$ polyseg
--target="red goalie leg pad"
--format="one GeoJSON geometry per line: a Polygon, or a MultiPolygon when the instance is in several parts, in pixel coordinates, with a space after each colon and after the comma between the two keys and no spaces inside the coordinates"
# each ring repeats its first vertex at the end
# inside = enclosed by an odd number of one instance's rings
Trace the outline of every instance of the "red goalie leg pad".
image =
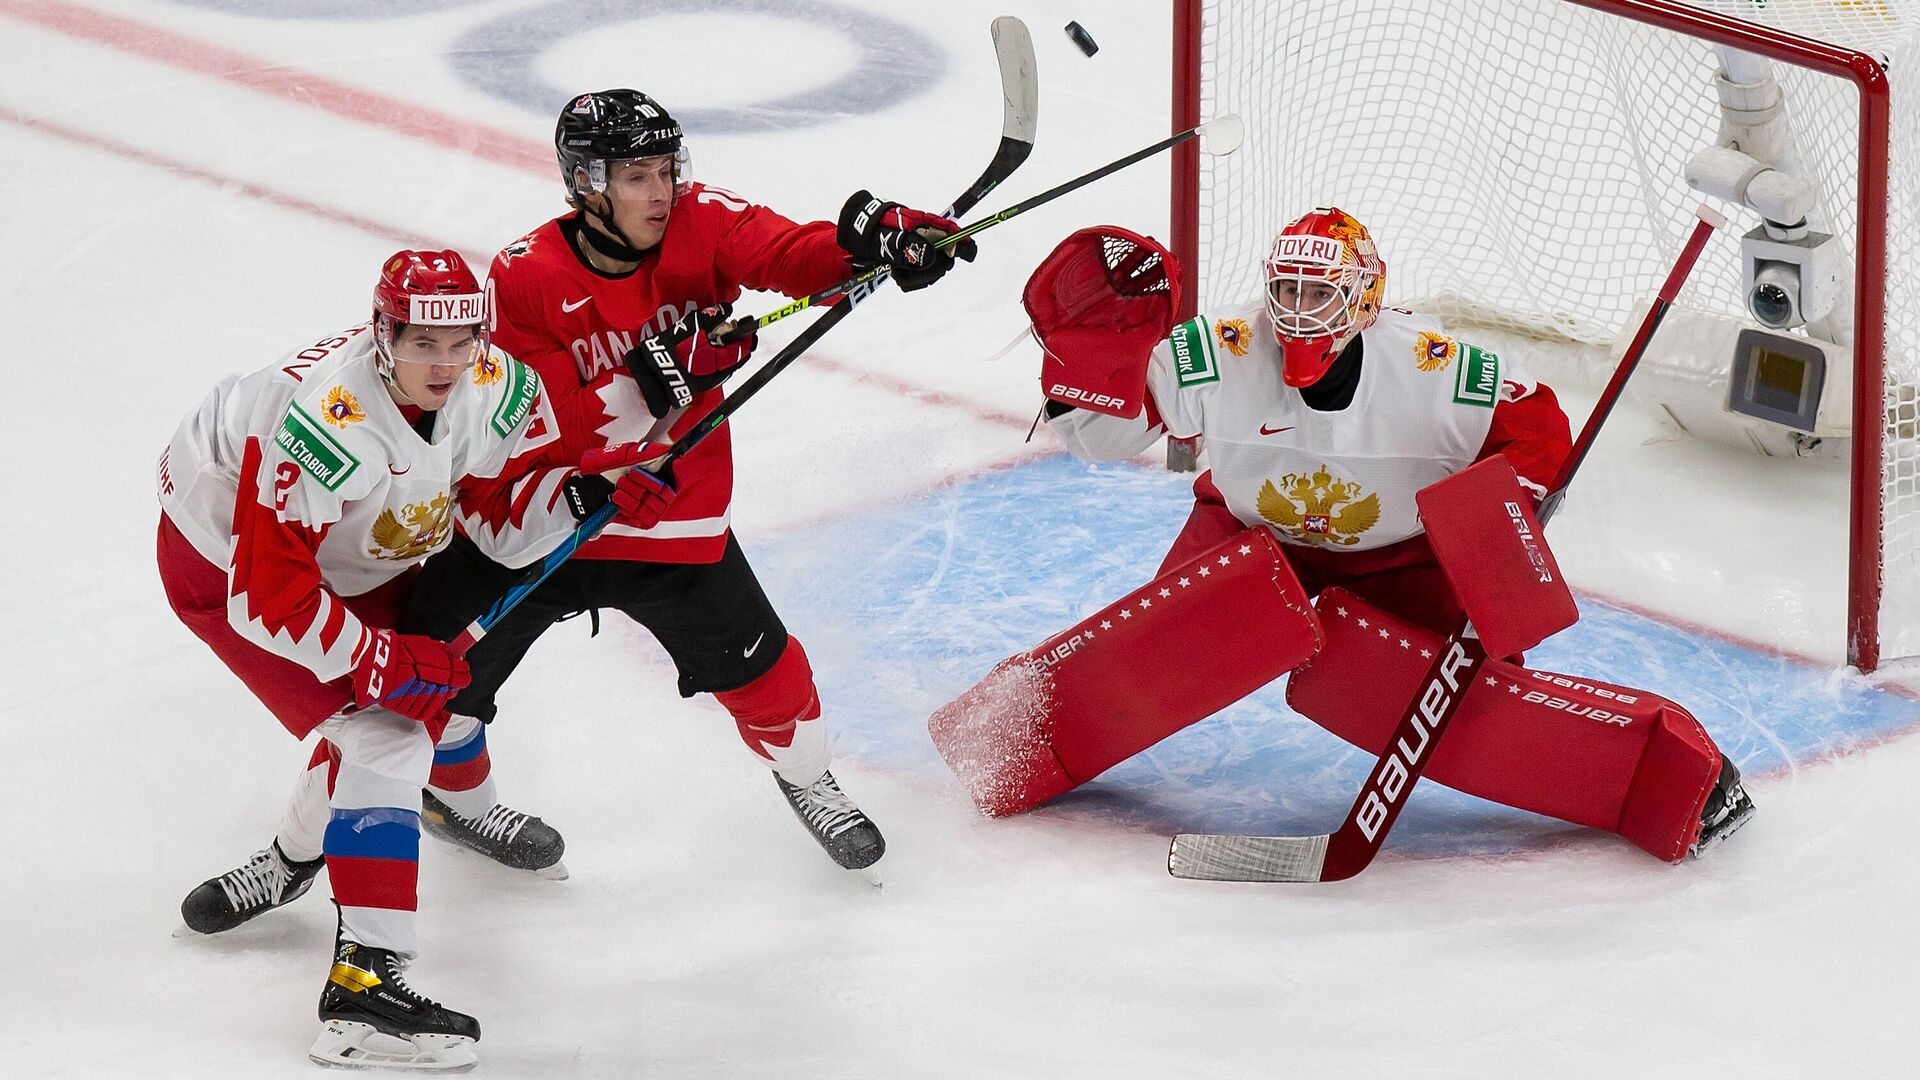
{"type": "MultiPolygon", "coordinates": [[[[1556,675],[1490,659],[1434,753],[1424,775],[1440,783],[1486,799],[1618,834],[1661,859],[1679,861],[1698,832],[1700,814],[1719,769],[1719,749],[1693,716],[1678,704],[1642,691],[1588,679],[1556,675]]],[[[1290,680],[1287,702],[1297,711],[1358,747],[1379,754],[1422,678],[1443,637],[1400,620],[1343,590],[1330,588],[1319,600],[1326,647],[1290,680]]]]}
{"type": "Polygon", "coordinates": [[[766,673],[739,689],[717,692],[714,696],[733,716],[748,747],[770,761],[778,759],[778,751],[791,747],[798,723],[818,719],[821,711],[812,671],[804,650],[797,639],[789,636],[777,661],[766,673]]]}
{"type": "Polygon", "coordinates": [[[1064,792],[1259,688],[1312,656],[1322,643],[1317,618],[1279,546],[1265,529],[1246,529],[1028,652],[1003,660],[983,681],[932,715],[928,728],[936,747],[982,810],[993,817],[1020,812],[1064,792]]]}

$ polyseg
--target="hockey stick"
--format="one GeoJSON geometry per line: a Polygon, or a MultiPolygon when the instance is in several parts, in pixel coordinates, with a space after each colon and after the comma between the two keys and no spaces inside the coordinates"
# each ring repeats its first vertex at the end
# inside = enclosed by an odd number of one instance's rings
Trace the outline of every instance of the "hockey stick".
{"type": "MultiPolygon", "coordinates": [[[[1003,16],[993,20],[991,31],[999,61],[1003,96],[1003,136],[990,163],[969,188],[956,198],[943,217],[966,213],[1017,169],[1031,153],[1037,125],[1037,72],[1028,28],[1018,18],[1003,16]]],[[[718,404],[708,416],[682,436],[660,460],[648,463],[656,473],[680,458],[709,435],[873,292],[857,288],[846,293],[846,302],[822,316],[718,404]]],[[[543,558],[451,643],[455,651],[463,654],[610,522],[618,510],[610,500],[581,522],[572,533],[543,558]]]]}
{"type": "MultiPolygon", "coordinates": [[[[975,222],[941,238],[934,246],[949,249],[963,240],[1081,188],[1158,153],[1198,137],[1204,150],[1214,156],[1226,156],[1238,149],[1244,138],[1244,125],[1236,114],[1227,114],[1148,146],[975,222]]],[[[809,308],[835,300],[870,284],[877,288],[891,270],[878,265],[816,294],[801,298],[756,319],[740,322],[716,337],[717,343],[728,343],[809,308]]],[[[952,217],[965,212],[963,208],[942,215],[952,217]]]]}
{"type": "MultiPolygon", "coordinates": [[[[1340,828],[1335,833],[1300,837],[1262,837],[1180,834],[1169,847],[1168,870],[1175,877],[1207,880],[1297,882],[1345,880],[1363,871],[1377,854],[1487,657],[1471,626],[1464,621],[1440,649],[1340,828]]],[[[1725,226],[1725,218],[1701,204],[1692,233],[1543,500],[1537,514],[1542,526],[1552,516],[1657,329],[1715,228],[1725,226]]]]}

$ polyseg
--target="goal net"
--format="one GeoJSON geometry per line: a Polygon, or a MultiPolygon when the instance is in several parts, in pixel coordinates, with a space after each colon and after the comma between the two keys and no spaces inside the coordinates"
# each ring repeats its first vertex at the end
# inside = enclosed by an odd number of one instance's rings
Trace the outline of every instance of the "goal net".
{"type": "MultiPolygon", "coordinates": [[[[1187,154],[1176,163],[1173,237],[1200,309],[1243,300],[1258,291],[1265,248],[1278,226],[1312,206],[1338,204],[1366,222],[1388,259],[1388,302],[1464,322],[1545,338],[1609,346],[1626,333],[1669,269],[1704,197],[1684,181],[1690,158],[1720,140],[1724,112],[1714,79],[1731,63],[1769,70],[1784,98],[1787,134],[1778,165],[1811,183],[1815,201],[1807,220],[1835,238],[1844,268],[1842,297],[1821,333],[1845,348],[1866,423],[1854,425],[1853,512],[1849,582],[1848,659],[1868,670],[1885,657],[1920,656],[1920,302],[1916,185],[1920,164],[1920,0],[1290,0],[1177,0],[1175,16],[1175,126],[1235,111],[1249,124],[1245,148],[1224,159],[1187,154]],[[1882,67],[1889,94],[1861,90],[1882,67]],[[1860,204],[1863,178],[1885,209],[1860,204]],[[1846,67],[1850,50],[1874,62],[1846,67]]],[[[1738,235],[1762,220],[1746,207],[1714,201],[1733,222],[1695,271],[1676,309],[1749,325],[1738,235]]]]}

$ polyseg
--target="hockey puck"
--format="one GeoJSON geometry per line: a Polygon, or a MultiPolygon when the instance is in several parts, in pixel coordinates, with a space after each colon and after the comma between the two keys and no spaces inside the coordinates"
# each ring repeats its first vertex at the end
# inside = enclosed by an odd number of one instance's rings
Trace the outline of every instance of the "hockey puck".
{"type": "Polygon", "coordinates": [[[1091,58],[1100,48],[1089,32],[1076,21],[1070,21],[1064,27],[1065,32],[1074,45],[1085,55],[1091,58]]]}

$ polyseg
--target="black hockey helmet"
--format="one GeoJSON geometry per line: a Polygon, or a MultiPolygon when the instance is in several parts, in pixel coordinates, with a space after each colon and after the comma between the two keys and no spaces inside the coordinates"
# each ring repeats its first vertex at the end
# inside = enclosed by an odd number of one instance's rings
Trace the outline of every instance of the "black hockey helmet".
{"type": "Polygon", "coordinates": [[[555,133],[556,155],[569,196],[575,198],[587,193],[576,187],[576,171],[586,171],[590,191],[604,191],[607,177],[606,162],[611,161],[674,155],[676,187],[686,184],[688,157],[678,122],[650,95],[631,89],[611,89],[583,94],[571,100],[560,114],[555,133]]]}

